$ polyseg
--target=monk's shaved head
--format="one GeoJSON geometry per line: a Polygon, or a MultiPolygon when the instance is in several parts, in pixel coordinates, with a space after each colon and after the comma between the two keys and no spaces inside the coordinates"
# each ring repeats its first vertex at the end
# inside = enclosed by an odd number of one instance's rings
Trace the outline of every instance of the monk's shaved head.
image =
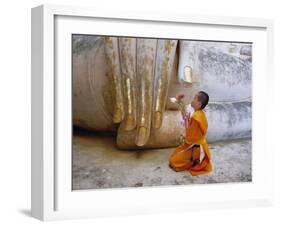
{"type": "Polygon", "coordinates": [[[205,108],[209,101],[209,96],[206,92],[202,91],[201,91],[199,92],[198,93],[198,100],[201,104],[201,109],[204,109],[205,108]]]}

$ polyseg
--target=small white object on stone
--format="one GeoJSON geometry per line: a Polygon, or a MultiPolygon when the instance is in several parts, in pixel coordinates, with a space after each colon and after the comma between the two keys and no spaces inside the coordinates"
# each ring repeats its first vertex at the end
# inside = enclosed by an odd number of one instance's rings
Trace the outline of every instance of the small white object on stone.
{"type": "Polygon", "coordinates": [[[190,66],[185,66],[184,69],[183,78],[184,82],[189,83],[191,84],[192,82],[192,67],[190,66]]]}

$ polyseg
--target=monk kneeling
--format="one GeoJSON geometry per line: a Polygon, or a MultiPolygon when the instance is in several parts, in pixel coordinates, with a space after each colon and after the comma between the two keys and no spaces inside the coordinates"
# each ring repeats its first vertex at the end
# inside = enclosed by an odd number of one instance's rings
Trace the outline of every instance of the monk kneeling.
{"type": "Polygon", "coordinates": [[[208,126],[208,122],[205,114],[203,110],[208,103],[209,97],[207,93],[201,91],[196,94],[191,103],[191,105],[194,111],[191,117],[190,114],[182,113],[185,120],[186,133],[185,136],[185,142],[181,145],[176,148],[170,157],[169,162],[170,167],[174,170],[177,171],[189,170],[193,176],[210,172],[212,171],[211,157],[210,153],[206,139],[206,135],[208,126]]]}

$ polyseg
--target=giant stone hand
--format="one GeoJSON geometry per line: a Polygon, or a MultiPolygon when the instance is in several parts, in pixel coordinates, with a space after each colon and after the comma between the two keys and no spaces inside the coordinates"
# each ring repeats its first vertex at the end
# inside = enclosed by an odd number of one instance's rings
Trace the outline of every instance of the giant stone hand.
{"type": "Polygon", "coordinates": [[[170,78],[172,73],[172,69],[175,57],[177,42],[176,40],[147,39],[137,38],[127,38],[105,37],[105,50],[108,67],[109,75],[113,84],[112,88],[114,101],[113,114],[113,123],[124,123],[124,129],[128,131],[136,129],[135,145],[142,146],[147,143],[150,135],[151,126],[157,129],[161,127],[164,113],[170,78]]]}

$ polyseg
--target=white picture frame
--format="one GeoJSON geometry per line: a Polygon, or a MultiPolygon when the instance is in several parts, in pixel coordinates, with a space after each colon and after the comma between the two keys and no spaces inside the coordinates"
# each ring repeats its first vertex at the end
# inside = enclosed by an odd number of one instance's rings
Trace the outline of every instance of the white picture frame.
{"type": "Polygon", "coordinates": [[[32,135],[32,187],[31,213],[33,217],[43,220],[49,220],[137,214],[184,211],[197,209],[247,207],[273,205],[273,176],[265,172],[273,172],[273,150],[267,137],[269,127],[267,123],[268,115],[264,104],[272,91],[273,77],[273,21],[264,19],[233,17],[189,15],[164,12],[160,13],[116,10],[112,9],[104,10],[92,8],[50,5],[43,5],[32,9],[32,135]],[[155,187],[116,189],[77,191],[71,191],[71,148],[70,137],[71,127],[70,123],[71,113],[66,110],[70,108],[71,67],[69,67],[71,52],[69,45],[70,35],[74,31],[83,34],[125,35],[132,36],[176,38],[175,36],[185,38],[188,31],[192,31],[188,38],[198,40],[227,40],[252,41],[254,46],[253,61],[253,152],[252,171],[253,181],[249,183],[235,183],[155,187]],[[175,31],[167,33],[167,26],[169,31],[175,31]]]}

